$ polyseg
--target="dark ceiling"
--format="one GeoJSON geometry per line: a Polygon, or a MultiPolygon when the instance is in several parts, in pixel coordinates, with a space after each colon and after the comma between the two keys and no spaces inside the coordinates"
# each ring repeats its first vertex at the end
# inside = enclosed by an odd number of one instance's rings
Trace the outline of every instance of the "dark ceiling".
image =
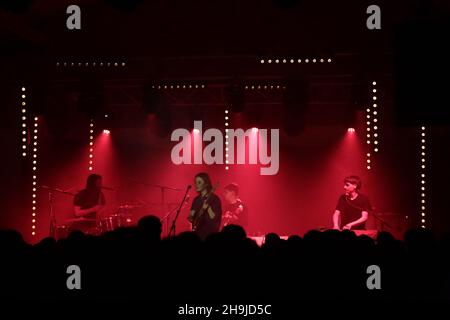
{"type": "MultiPolygon", "coordinates": [[[[392,102],[393,50],[396,30],[413,21],[426,21],[444,16],[449,12],[450,1],[428,0],[371,1],[365,0],[332,1],[314,0],[232,0],[224,1],[198,0],[194,1],[166,0],[145,1],[131,0],[7,0],[0,3],[1,81],[14,85],[26,82],[39,83],[49,82],[52,88],[72,87],[76,91],[82,78],[92,77],[102,82],[110,107],[141,107],[143,86],[151,84],[205,83],[209,89],[199,94],[180,94],[174,91],[168,94],[173,106],[182,105],[200,106],[223,101],[223,87],[236,79],[247,85],[281,84],[291,74],[300,74],[308,80],[310,103],[317,106],[311,116],[312,121],[322,118],[325,113],[340,123],[343,105],[348,107],[366,93],[364,84],[375,77],[383,80],[385,101],[392,102]],[[366,8],[372,4],[380,5],[382,17],[382,30],[368,30],[366,26],[366,8]],[[67,30],[66,25],[66,7],[77,3],[81,8],[81,30],[67,30]],[[332,63],[304,64],[305,58],[332,59],[332,63]],[[302,64],[289,64],[291,58],[303,60],[302,64]],[[267,62],[269,58],[274,60],[270,66],[267,62]],[[281,63],[274,63],[278,57],[281,63]],[[265,58],[265,65],[259,62],[265,58]]],[[[275,95],[257,93],[248,95],[249,104],[269,106],[281,104],[281,99],[275,95]]]]}
{"type": "MultiPolygon", "coordinates": [[[[200,55],[245,54],[256,55],[293,53],[314,54],[337,52],[358,52],[375,47],[379,50],[389,50],[392,30],[398,24],[413,17],[417,1],[376,1],[382,12],[382,29],[371,32],[365,28],[366,9],[373,1],[350,0],[344,1],[269,0],[221,1],[200,0],[194,1],[166,0],[162,1],[96,0],[73,1],[65,0],[7,0],[0,6],[0,40],[6,49],[3,54],[32,54],[46,53],[53,56],[107,56],[122,55],[140,57],[200,55]],[[78,31],[66,30],[66,7],[72,4],[79,4],[82,15],[82,28],[78,31]]],[[[444,1],[434,1],[436,10],[444,9],[444,1]]]]}

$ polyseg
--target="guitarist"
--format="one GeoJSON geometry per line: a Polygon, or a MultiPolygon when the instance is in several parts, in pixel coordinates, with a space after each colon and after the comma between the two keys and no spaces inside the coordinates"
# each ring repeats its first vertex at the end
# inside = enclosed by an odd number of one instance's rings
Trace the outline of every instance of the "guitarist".
{"type": "Polygon", "coordinates": [[[192,224],[193,230],[203,241],[208,235],[219,231],[222,217],[222,208],[220,199],[215,193],[214,195],[212,184],[209,175],[206,173],[202,172],[195,175],[195,186],[198,196],[193,201],[188,219],[192,224]]]}
{"type": "Polygon", "coordinates": [[[227,204],[224,207],[224,213],[222,217],[223,226],[231,224],[235,224],[247,228],[248,219],[247,206],[243,203],[239,197],[239,186],[235,183],[231,183],[224,187],[224,192],[223,196],[227,204]]]}

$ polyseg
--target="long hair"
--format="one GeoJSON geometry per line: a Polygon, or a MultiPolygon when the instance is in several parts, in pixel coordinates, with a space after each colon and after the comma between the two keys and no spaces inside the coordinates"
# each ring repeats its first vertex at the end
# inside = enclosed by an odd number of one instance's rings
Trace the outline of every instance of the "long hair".
{"type": "Polygon", "coordinates": [[[90,174],[87,179],[86,184],[86,189],[89,190],[97,190],[96,181],[102,178],[100,175],[96,174],[90,174]]]}
{"type": "Polygon", "coordinates": [[[196,178],[200,178],[205,182],[207,191],[210,192],[212,189],[212,183],[210,178],[208,174],[204,172],[200,172],[194,177],[196,178]]]}

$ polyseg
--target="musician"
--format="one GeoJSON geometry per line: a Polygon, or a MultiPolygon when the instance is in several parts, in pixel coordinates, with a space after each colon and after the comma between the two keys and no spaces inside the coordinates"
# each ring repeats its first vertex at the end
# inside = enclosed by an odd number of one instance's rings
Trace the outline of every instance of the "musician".
{"type": "Polygon", "coordinates": [[[199,213],[203,212],[199,218],[198,222],[195,226],[193,223],[193,230],[201,239],[205,239],[210,234],[219,231],[222,217],[222,208],[220,198],[212,192],[212,184],[209,175],[206,173],[202,172],[195,175],[195,188],[199,195],[193,199],[188,219],[192,224],[197,218],[199,213]]]}
{"type": "Polygon", "coordinates": [[[77,218],[85,218],[80,220],[88,219],[88,220],[77,222],[75,226],[72,227],[75,229],[79,229],[84,231],[88,228],[96,226],[96,222],[97,214],[104,208],[106,203],[104,194],[101,190],[102,186],[102,177],[96,174],[92,174],[88,176],[86,183],[86,188],[78,192],[75,197],[73,202],[74,206],[74,213],[77,218]]]}
{"type": "Polygon", "coordinates": [[[225,186],[223,196],[227,203],[224,209],[223,222],[223,226],[231,224],[236,224],[246,228],[248,223],[248,219],[247,206],[243,203],[239,197],[239,187],[236,183],[232,183],[225,186]]]}
{"type": "Polygon", "coordinates": [[[371,208],[370,202],[368,198],[360,192],[362,184],[361,179],[357,176],[351,175],[344,178],[344,190],[345,194],[340,196],[333,217],[333,228],[338,230],[345,229],[349,229],[362,230],[366,229],[365,225],[371,208]]]}

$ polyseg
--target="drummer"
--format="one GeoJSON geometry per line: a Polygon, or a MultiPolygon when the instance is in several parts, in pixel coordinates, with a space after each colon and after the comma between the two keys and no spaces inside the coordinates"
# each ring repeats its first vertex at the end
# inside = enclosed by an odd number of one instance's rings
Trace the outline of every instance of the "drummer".
{"type": "Polygon", "coordinates": [[[105,207],[105,196],[101,190],[102,186],[102,177],[96,174],[92,174],[87,177],[86,188],[78,192],[75,197],[73,202],[74,206],[74,214],[77,218],[72,224],[71,229],[79,230],[84,232],[88,232],[96,228],[96,222],[98,213],[105,207]]]}

